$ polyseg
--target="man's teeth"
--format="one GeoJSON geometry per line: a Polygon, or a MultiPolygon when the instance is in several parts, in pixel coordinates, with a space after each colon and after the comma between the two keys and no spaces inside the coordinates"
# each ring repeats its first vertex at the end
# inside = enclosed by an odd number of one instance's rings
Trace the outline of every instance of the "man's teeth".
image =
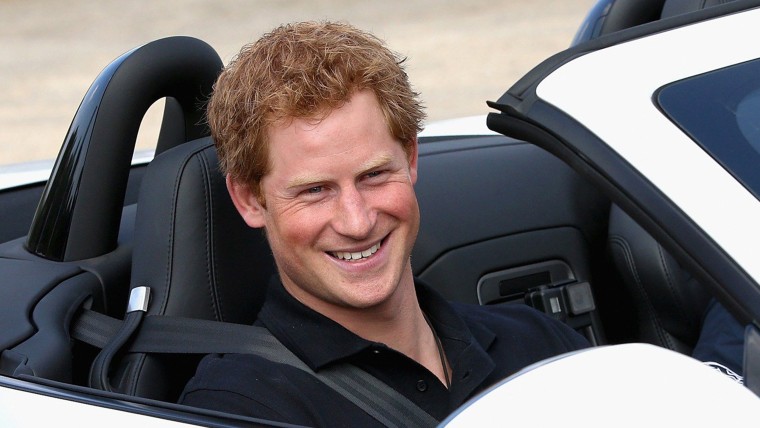
{"type": "Polygon", "coordinates": [[[366,258],[377,252],[380,247],[380,243],[378,243],[363,251],[359,252],[335,252],[333,253],[336,258],[349,261],[363,259],[361,258],[366,258]]]}

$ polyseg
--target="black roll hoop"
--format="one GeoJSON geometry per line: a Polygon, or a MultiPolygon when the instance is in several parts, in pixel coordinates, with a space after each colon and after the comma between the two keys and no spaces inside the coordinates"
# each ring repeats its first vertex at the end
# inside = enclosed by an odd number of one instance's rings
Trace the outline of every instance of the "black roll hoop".
{"type": "Polygon", "coordinates": [[[204,42],[191,37],[177,36],[157,40],[127,52],[108,65],[95,80],[84,97],[70,126],[35,214],[26,243],[27,250],[38,256],[55,261],[74,261],[100,256],[116,248],[119,226],[131,161],[140,124],[145,113],[154,102],[166,96],[167,100],[156,153],[174,146],[209,134],[204,119],[206,101],[223,64],[217,52],[204,42]]]}

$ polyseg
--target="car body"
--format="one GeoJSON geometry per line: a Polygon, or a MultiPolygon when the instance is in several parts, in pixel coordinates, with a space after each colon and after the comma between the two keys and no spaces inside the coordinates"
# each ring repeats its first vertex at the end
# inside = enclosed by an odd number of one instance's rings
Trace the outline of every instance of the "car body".
{"type": "MultiPolygon", "coordinates": [[[[476,304],[530,304],[575,327],[601,350],[613,349],[607,361],[624,371],[626,362],[644,359],[631,344],[649,342],[669,351],[651,361],[670,361],[684,365],[699,336],[699,322],[708,298],[717,299],[747,330],[746,356],[750,366],[760,354],[757,338],[760,315],[760,261],[756,255],[760,238],[756,134],[760,53],[760,1],[745,0],[661,18],[669,1],[602,0],[591,10],[571,48],[547,59],[500,96],[494,93],[489,116],[429,125],[420,137],[419,177],[416,189],[423,221],[412,258],[414,273],[449,299],[476,304]],[[628,277],[621,266],[635,258],[611,227],[613,215],[625,215],[640,227],[634,234],[651,236],[661,259],[673,259],[692,279],[684,297],[676,274],[673,290],[657,290],[628,277]]],[[[8,425],[32,422],[50,409],[56,420],[74,421],[79,425],[138,423],[148,426],[198,425],[202,426],[283,425],[173,404],[182,382],[171,379],[173,392],[158,396],[93,388],[90,367],[99,352],[74,335],[82,308],[124,319],[130,290],[150,282],[142,267],[153,250],[142,243],[160,234],[145,229],[144,215],[159,203],[156,168],[182,150],[213,150],[196,104],[198,87],[207,94],[221,63],[211,47],[191,38],[171,38],[134,49],[107,66],[86,95],[47,181],[13,182],[0,191],[0,306],[0,395],[0,419],[8,425]],[[140,115],[158,98],[168,95],[179,102],[168,103],[165,124],[184,114],[184,122],[163,128],[153,162],[132,155],[140,115]],[[141,74],[149,67],[159,78],[141,74]],[[181,53],[178,57],[162,55],[168,50],[181,53]]],[[[582,369],[575,367],[554,374],[573,388],[555,400],[604,409],[612,386],[571,377],[582,369]]],[[[758,409],[755,378],[745,385],[724,386],[741,397],[723,405],[742,404],[742,421],[758,409]]],[[[720,403],[730,397],[694,368],[694,383],[683,385],[720,403]]],[[[546,362],[506,381],[506,385],[551,383],[533,374],[559,365],[563,359],[546,362]]],[[[167,303],[147,311],[152,316],[189,315],[167,303]]],[[[489,417],[494,425],[511,420],[507,410],[502,419],[489,417]]],[[[647,385],[637,384],[632,390],[645,397],[647,385]]],[[[171,222],[181,211],[154,218],[171,222]]],[[[573,362],[596,349],[564,359],[573,362]]],[[[195,246],[174,246],[176,253],[195,246]]]]}

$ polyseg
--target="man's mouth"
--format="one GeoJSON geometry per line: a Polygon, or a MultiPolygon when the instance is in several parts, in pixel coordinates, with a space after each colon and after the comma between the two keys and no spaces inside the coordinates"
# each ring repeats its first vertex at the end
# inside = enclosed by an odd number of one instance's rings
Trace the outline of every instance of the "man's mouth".
{"type": "Polygon", "coordinates": [[[381,246],[381,242],[379,242],[365,250],[357,252],[331,252],[330,254],[334,257],[341,260],[350,261],[356,261],[368,258],[369,257],[377,252],[381,246]]]}

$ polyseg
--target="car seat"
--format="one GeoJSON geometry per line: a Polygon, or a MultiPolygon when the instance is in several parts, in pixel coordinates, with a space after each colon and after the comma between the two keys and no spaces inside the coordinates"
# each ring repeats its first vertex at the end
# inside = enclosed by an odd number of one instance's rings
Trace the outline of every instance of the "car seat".
{"type": "Polygon", "coordinates": [[[696,11],[711,7],[716,6],[734,1],[735,0],[665,0],[661,14],[661,19],[669,18],[674,16],[696,11]]]}
{"type": "Polygon", "coordinates": [[[731,2],[732,0],[604,0],[596,3],[585,18],[583,26],[579,29],[572,42],[573,46],[583,42],[647,23],[680,15],[731,2]]]}
{"type": "MultiPolygon", "coordinates": [[[[147,315],[162,315],[213,320],[244,324],[252,324],[263,302],[266,285],[275,271],[274,264],[267,242],[260,230],[248,228],[236,211],[227,192],[223,175],[219,172],[216,151],[210,138],[202,138],[173,148],[158,155],[148,166],[140,190],[136,217],[131,287],[148,286],[152,290],[147,315]]],[[[110,379],[115,391],[143,397],[174,401],[195,369],[199,357],[137,353],[127,355],[116,365],[117,371],[110,379]]]]}
{"type": "Polygon", "coordinates": [[[690,355],[699,337],[702,318],[710,298],[708,291],[687,272],[678,263],[662,246],[619,207],[613,204],[610,214],[608,242],[614,263],[622,278],[624,286],[633,301],[636,323],[636,338],[640,341],[650,343],[690,355]]]}

